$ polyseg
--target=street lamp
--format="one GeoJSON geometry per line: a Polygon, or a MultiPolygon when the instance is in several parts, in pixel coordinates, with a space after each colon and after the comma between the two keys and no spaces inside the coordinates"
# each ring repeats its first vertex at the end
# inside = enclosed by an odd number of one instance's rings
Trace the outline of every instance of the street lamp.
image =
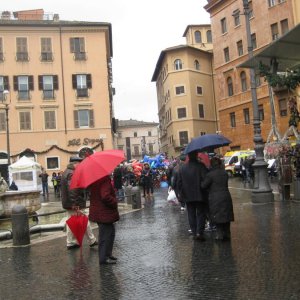
{"type": "Polygon", "coordinates": [[[11,101],[11,96],[9,91],[8,90],[4,90],[3,93],[2,104],[4,104],[5,105],[4,110],[5,108],[6,120],[6,132],[7,150],[7,162],[9,167],[11,161],[10,160],[10,147],[9,130],[9,117],[8,119],[9,103],[7,101],[7,95],[10,95],[10,103],[11,101]]]}
{"type": "MultiPolygon", "coordinates": [[[[251,92],[253,112],[254,141],[254,148],[256,155],[255,163],[253,165],[254,170],[255,174],[254,184],[254,188],[252,192],[252,203],[268,203],[274,200],[274,196],[268,179],[267,164],[264,159],[264,143],[261,134],[260,118],[259,117],[258,103],[256,89],[255,72],[254,68],[250,68],[251,92]]],[[[251,36],[250,23],[250,13],[249,4],[248,0],[242,0],[243,4],[245,19],[247,39],[248,53],[249,60],[253,57],[253,49],[251,36]]]]}

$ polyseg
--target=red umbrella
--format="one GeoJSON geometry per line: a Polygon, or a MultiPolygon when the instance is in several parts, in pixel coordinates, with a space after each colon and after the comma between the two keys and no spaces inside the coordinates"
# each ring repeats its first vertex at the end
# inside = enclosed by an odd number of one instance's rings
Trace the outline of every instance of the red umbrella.
{"type": "Polygon", "coordinates": [[[117,167],[118,164],[125,160],[124,153],[122,150],[104,150],[106,151],[97,152],[87,157],[78,165],[76,167],[71,178],[70,189],[79,188],[86,188],[94,182],[106,176],[111,174],[113,170],[117,167]]]}
{"type": "Polygon", "coordinates": [[[76,215],[72,215],[66,222],[73,234],[77,240],[79,245],[81,246],[82,244],[83,238],[85,234],[88,222],[88,217],[80,212],[76,212],[78,213],[76,215]]]}

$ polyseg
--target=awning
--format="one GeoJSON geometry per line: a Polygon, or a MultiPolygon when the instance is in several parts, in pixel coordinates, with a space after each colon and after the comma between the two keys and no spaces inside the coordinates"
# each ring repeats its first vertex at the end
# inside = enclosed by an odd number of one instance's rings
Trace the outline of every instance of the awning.
{"type": "Polygon", "coordinates": [[[281,37],[273,42],[263,50],[255,55],[250,59],[249,59],[236,67],[249,68],[259,69],[260,62],[265,65],[270,66],[272,60],[276,59],[278,66],[277,72],[284,72],[288,69],[294,69],[300,66],[300,24],[296,26],[281,37]]]}

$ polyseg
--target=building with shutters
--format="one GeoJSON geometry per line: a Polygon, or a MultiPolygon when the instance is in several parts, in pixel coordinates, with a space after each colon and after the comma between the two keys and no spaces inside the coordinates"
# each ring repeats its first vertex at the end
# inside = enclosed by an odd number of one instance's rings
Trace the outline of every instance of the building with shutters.
{"type": "Polygon", "coordinates": [[[31,157],[42,165],[48,172],[64,170],[71,155],[82,155],[86,152],[98,151],[102,149],[113,149],[115,128],[113,110],[112,65],[111,61],[113,54],[111,24],[98,22],[68,21],[59,20],[58,15],[45,14],[43,10],[11,12],[5,11],[0,14],[0,172],[4,170],[7,163],[6,122],[4,101],[8,102],[9,132],[11,163],[24,155],[31,157]]]}

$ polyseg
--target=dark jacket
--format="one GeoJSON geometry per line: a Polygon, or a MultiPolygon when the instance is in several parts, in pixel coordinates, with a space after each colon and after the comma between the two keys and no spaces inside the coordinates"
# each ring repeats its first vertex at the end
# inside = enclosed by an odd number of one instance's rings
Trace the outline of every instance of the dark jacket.
{"type": "Polygon", "coordinates": [[[75,168],[73,163],[69,163],[66,170],[63,173],[61,177],[61,195],[62,205],[64,209],[72,209],[72,207],[77,206],[81,209],[86,207],[86,201],[84,193],[84,190],[80,189],[71,189],[69,188],[71,179],[75,168]]]}
{"type": "Polygon", "coordinates": [[[94,222],[110,224],[115,222],[119,220],[118,204],[113,186],[112,187],[111,181],[109,176],[102,179],[97,181],[91,185],[89,189],[90,193],[90,200],[89,219],[94,222]]]}
{"type": "Polygon", "coordinates": [[[206,193],[201,189],[201,183],[204,179],[208,171],[204,164],[197,161],[190,161],[180,166],[179,171],[177,183],[177,190],[180,202],[203,202],[207,201],[206,193]]]}
{"type": "Polygon", "coordinates": [[[209,211],[210,217],[212,222],[217,224],[231,222],[229,221],[234,221],[234,217],[232,201],[231,195],[228,188],[228,176],[226,172],[223,168],[215,168],[210,170],[203,182],[201,183],[202,188],[208,189],[209,193],[209,211]]]}
{"type": "Polygon", "coordinates": [[[122,189],[123,182],[122,181],[123,176],[122,171],[123,170],[119,167],[118,167],[114,170],[113,175],[114,183],[114,187],[117,189],[122,189]]]}

